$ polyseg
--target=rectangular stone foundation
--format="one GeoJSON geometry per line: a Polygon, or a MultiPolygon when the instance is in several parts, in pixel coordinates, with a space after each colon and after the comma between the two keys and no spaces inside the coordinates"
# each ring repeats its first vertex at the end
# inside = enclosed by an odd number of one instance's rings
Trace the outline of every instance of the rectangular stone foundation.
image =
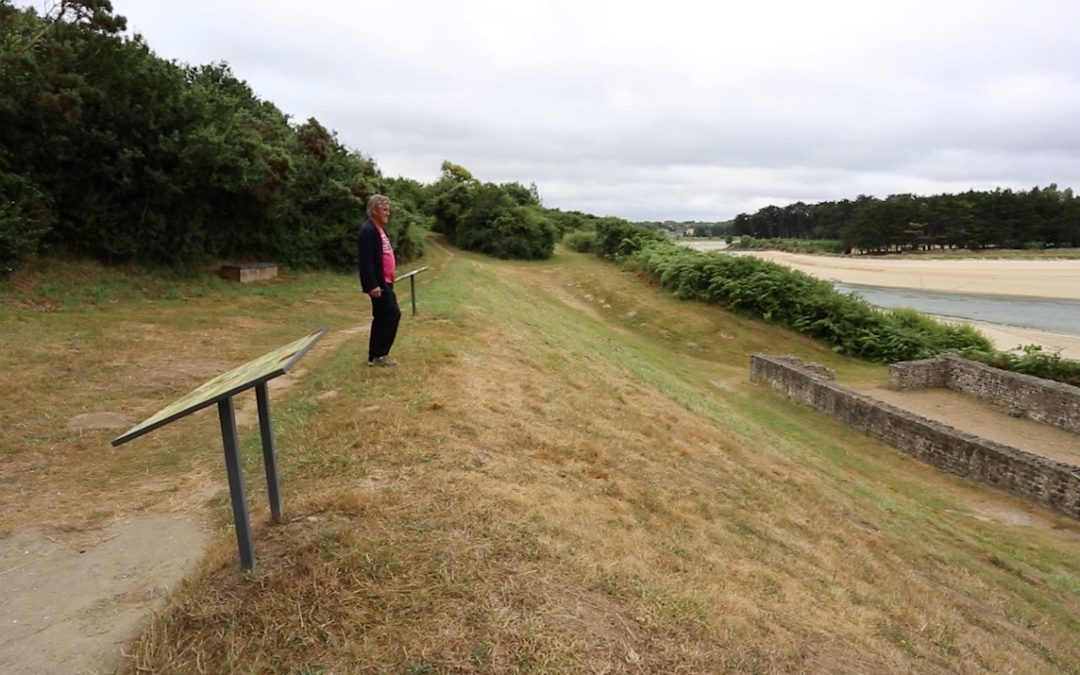
{"type": "Polygon", "coordinates": [[[1041,423],[1053,425],[1070,432],[1080,433],[1080,388],[1059,382],[1046,380],[1029,375],[999,369],[953,355],[946,354],[936,358],[892,364],[889,370],[890,385],[896,389],[947,388],[961,392],[1005,409],[1015,416],[1022,416],[1041,423]]]}
{"type": "MultiPolygon", "coordinates": [[[[877,438],[899,450],[940,468],[1048,506],[1075,519],[1080,519],[1080,471],[1078,467],[977,437],[871,398],[836,384],[827,375],[807,368],[798,358],[754,353],[751,358],[750,377],[752,382],[768,386],[797,401],[877,438]]],[[[911,377],[913,381],[936,381],[939,375],[911,377]]]]}
{"type": "Polygon", "coordinates": [[[273,278],[277,276],[277,267],[276,263],[240,263],[236,264],[223,265],[220,269],[220,274],[223,278],[241,283],[245,283],[273,278]]]}

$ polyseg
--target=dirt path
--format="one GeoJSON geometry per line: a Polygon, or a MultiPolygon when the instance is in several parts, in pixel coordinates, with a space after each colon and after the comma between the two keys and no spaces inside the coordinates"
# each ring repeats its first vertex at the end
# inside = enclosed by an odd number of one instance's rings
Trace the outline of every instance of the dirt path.
{"type": "Polygon", "coordinates": [[[161,515],[118,521],[103,530],[79,533],[59,539],[37,529],[23,530],[0,542],[0,673],[32,673],[36,675],[64,675],[111,672],[122,664],[122,648],[138,631],[149,613],[162,606],[169,592],[194,568],[209,540],[209,533],[186,519],[161,515]]]}

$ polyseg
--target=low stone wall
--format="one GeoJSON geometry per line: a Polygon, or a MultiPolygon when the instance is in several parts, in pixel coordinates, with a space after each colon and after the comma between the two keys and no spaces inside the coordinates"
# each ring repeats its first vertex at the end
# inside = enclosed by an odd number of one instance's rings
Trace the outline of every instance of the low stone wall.
{"type": "Polygon", "coordinates": [[[277,276],[277,263],[240,263],[223,265],[218,272],[223,278],[241,283],[245,283],[273,278],[277,276]]]}
{"type": "Polygon", "coordinates": [[[1002,370],[953,355],[944,355],[937,358],[893,364],[889,372],[891,386],[900,389],[913,389],[935,387],[952,389],[1005,408],[1009,414],[1024,417],[1080,434],[1080,388],[1023,374],[1002,370]]]}
{"type": "Polygon", "coordinates": [[[756,354],[751,357],[750,381],[769,386],[796,400],[880,439],[894,448],[955,474],[970,478],[1045,505],[1080,520],[1080,468],[976,437],[837,385],[829,375],[806,368],[798,358],[756,354]]]}
{"type": "Polygon", "coordinates": [[[903,362],[890,365],[889,370],[890,385],[894,388],[903,390],[933,388],[947,388],[949,372],[949,362],[939,358],[903,362]]]}

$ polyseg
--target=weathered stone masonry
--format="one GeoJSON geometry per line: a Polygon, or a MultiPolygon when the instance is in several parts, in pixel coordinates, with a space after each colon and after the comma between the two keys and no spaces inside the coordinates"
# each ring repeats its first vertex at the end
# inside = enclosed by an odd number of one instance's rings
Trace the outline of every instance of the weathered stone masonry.
{"type": "MultiPolygon", "coordinates": [[[[753,382],[767,385],[848,425],[866,432],[897,449],[950,472],[973,479],[1050,507],[1074,518],[1080,519],[1080,468],[977,437],[860,394],[835,384],[830,374],[819,368],[809,368],[796,358],[756,354],[751,357],[750,377],[753,382]]],[[[932,369],[914,369],[909,372],[909,382],[936,383],[954,375],[928,374],[932,369]]],[[[992,384],[975,388],[993,389],[998,386],[992,384]]],[[[964,381],[969,376],[961,375],[957,381],[964,381]]],[[[943,386],[939,384],[922,384],[919,386],[943,386]]]]}
{"type": "Polygon", "coordinates": [[[1080,433],[1080,388],[1023,374],[1006,371],[952,355],[944,355],[937,358],[893,364],[889,370],[890,385],[898,389],[911,389],[935,387],[952,389],[1005,408],[1012,414],[1055,426],[1074,433],[1080,433]]]}

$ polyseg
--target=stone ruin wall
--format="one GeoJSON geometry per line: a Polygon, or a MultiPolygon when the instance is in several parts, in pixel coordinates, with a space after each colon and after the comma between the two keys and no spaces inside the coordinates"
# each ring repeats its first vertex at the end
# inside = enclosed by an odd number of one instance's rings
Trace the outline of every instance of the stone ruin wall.
{"type": "MultiPolygon", "coordinates": [[[[1073,518],[1080,519],[1080,468],[971,435],[837,385],[827,370],[813,364],[809,367],[793,357],[756,354],[751,357],[750,377],[753,382],[769,386],[854,428],[860,429],[899,450],[952,473],[973,479],[1050,507],[1073,518]]],[[[1043,402],[1036,405],[1016,392],[1028,392],[1021,386],[1013,393],[1004,392],[1008,378],[986,373],[985,381],[979,382],[984,366],[969,369],[965,360],[953,356],[922,362],[899,363],[894,386],[907,387],[950,386],[988,400],[990,396],[1005,397],[1006,405],[1017,405],[1034,419],[1051,411],[1064,411],[1064,418],[1077,422],[1076,406],[1080,401],[1080,389],[1063,385],[1072,391],[1071,403],[1059,403],[1055,397],[1061,394],[1055,386],[1043,402]]],[[[1038,379],[1010,373],[1014,377],[1038,379]]]]}
{"type": "Polygon", "coordinates": [[[952,355],[944,355],[937,358],[893,364],[889,369],[890,385],[898,389],[913,389],[935,387],[952,389],[1001,407],[1014,416],[1021,416],[1080,434],[1080,388],[1023,374],[1002,370],[952,355]]]}

